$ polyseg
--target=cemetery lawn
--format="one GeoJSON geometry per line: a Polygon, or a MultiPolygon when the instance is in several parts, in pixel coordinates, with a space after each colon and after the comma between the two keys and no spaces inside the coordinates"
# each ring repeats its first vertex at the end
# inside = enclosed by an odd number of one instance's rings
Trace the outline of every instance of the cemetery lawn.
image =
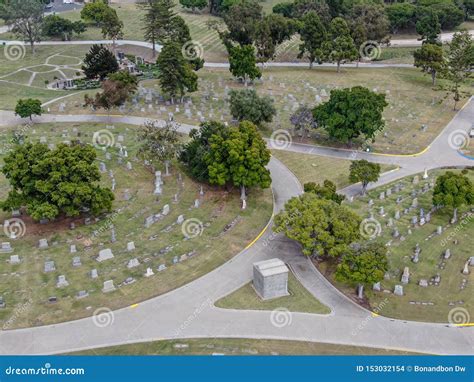
{"type": "MultiPolygon", "coordinates": [[[[383,201],[378,199],[380,192],[394,186],[397,182],[369,191],[367,196],[355,199],[353,203],[344,202],[346,206],[352,208],[364,218],[369,216],[368,200],[372,199],[374,203],[372,210],[382,229],[382,233],[378,240],[384,243],[391,243],[388,247],[389,271],[390,278],[381,281],[382,291],[376,292],[369,286],[364,289],[371,309],[377,309],[381,315],[400,319],[435,322],[448,322],[449,312],[454,308],[465,308],[473,317],[474,311],[474,286],[473,267],[470,267],[470,275],[461,274],[467,259],[473,255],[474,241],[474,220],[465,215],[471,208],[460,208],[458,224],[450,225],[452,211],[443,209],[433,212],[430,222],[421,227],[412,227],[411,218],[419,213],[419,208],[414,209],[405,216],[402,211],[412,204],[411,190],[415,187],[411,184],[413,177],[400,180],[406,187],[397,194],[394,193],[383,201]],[[418,286],[420,279],[429,280],[438,274],[441,278],[440,285],[418,286]],[[404,267],[409,267],[410,275],[409,283],[404,286],[401,282],[401,277],[404,267]],[[411,260],[417,242],[420,246],[421,250],[419,263],[415,264],[411,260]],[[393,219],[394,224],[393,228],[387,227],[388,218],[393,217],[397,208],[401,213],[400,220],[393,219]],[[392,293],[395,285],[403,285],[404,296],[397,296],[392,293]],[[451,252],[451,257],[445,261],[444,269],[438,267],[443,263],[442,257],[448,247],[451,252]],[[405,237],[404,242],[391,236],[396,225],[401,235],[405,237]],[[399,206],[395,203],[397,195],[405,198],[399,206]],[[439,235],[434,234],[438,226],[443,226],[443,233],[439,235]],[[382,217],[379,213],[380,206],[384,206],[386,216],[382,217]],[[460,289],[464,279],[467,283],[465,287],[460,289]],[[408,234],[408,229],[412,229],[412,235],[408,234]]],[[[333,276],[335,270],[333,265],[322,263],[317,266],[336,286],[355,300],[355,290],[334,281],[333,276]]],[[[432,188],[428,192],[418,195],[419,207],[423,207],[426,214],[431,209],[432,188]]],[[[423,184],[443,173],[446,170],[436,170],[429,174],[430,178],[425,181],[420,178],[420,183],[414,188],[421,189],[423,184]]],[[[470,169],[467,176],[474,182],[474,171],[470,169]]]]}
{"type": "Polygon", "coordinates": [[[291,295],[264,301],[258,296],[253,287],[251,282],[219,300],[214,304],[218,307],[228,309],[261,310],[273,310],[279,308],[285,308],[292,312],[297,312],[323,314],[330,314],[330,309],[317,300],[310,292],[306,290],[296,278],[291,271],[288,274],[288,290],[291,295]]]}
{"type": "Polygon", "coordinates": [[[13,110],[18,99],[23,98],[34,98],[39,99],[43,103],[50,100],[70,94],[75,92],[60,90],[61,91],[47,89],[47,83],[53,82],[55,78],[71,77],[80,69],[83,57],[90,47],[86,46],[36,46],[36,54],[32,55],[30,48],[26,48],[24,56],[15,61],[7,60],[4,54],[4,47],[0,45],[0,110],[13,110]]]}
{"type": "MultiPolygon", "coordinates": [[[[294,173],[302,185],[309,182],[313,182],[321,184],[327,179],[336,184],[337,189],[341,189],[351,184],[349,180],[349,169],[351,162],[350,160],[333,158],[308,154],[279,150],[273,149],[271,154],[283,163],[294,173]]],[[[390,170],[396,168],[395,166],[381,164],[382,173],[390,170]]]]}
{"type": "MultiPolygon", "coordinates": [[[[272,123],[262,130],[268,137],[275,129],[293,129],[288,118],[299,105],[306,104],[312,107],[316,105],[316,96],[320,95],[323,101],[327,101],[330,90],[334,88],[342,88],[360,85],[385,93],[389,105],[384,112],[386,123],[385,130],[377,135],[375,143],[355,142],[352,147],[340,144],[329,139],[323,130],[317,129],[312,132],[311,138],[306,138],[305,142],[345,148],[357,149],[369,147],[372,151],[396,154],[411,154],[420,152],[427,147],[455,115],[451,98],[446,96],[446,91],[432,89],[430,80],[416,69],[401,68],[379,69],[344,69],[338,74],[334,68],[316,67],[311,70],[303,68],[268,68],[264,70],[262,80],[256,82],[255,87],[260,95],[268,95],[275,99],[277,114],[272,123]],[[422,124],[428,126],[424,132],[421,128],[422,124]]],[[[123,109],[127,114],[155,118],[167,119],[169,112],[173,112],[176,121],[197,125],[202,118],[226,121],[231,120],[227,98],[229,89],[242,89],[243,85],[234,80],[227,69],[216,69],[204,68],[199,71],[199,90],[188,95],[187,99],[192,101],[192,105],[167,105],[163,102],[158,102],[159,84],[158,80],[146,80],[141,82],[141,95],[134,98],[136,103],[130,102],[123,109]],[[155,95],[152,104],[146,104],[145,96],[151,90],[155,95]]],[[[65,112],[73,114],[80,113],[93,113],[93,110],[82,108],[83,94],[72,96],[66,104],[65,112]]],[[[57,113],[60,101],[51,106],[52,113],[57,113]]],[[[466,99],[459,103],[460,108],[466,99]]]]}
{"type": "Polygon", "coordinates": [[[220,338],[211,338],[209,339],[198,339],[164,340],[100,348],[72,353],[70,355],[210,355],[214,353],[219,353],[229,355],[351,355],[402,355],[419,354],[400,351],[354,346],[330,344],[313,342],[258,339],[220,338]]]}
{"type": "MultiPolygon", "coordinates": [[[[2,229],[2,242],[9,241],[15,252],[0,254],[0,294],[8,306],[0,311],[0,327],[7,329],[50,324],[89,316],[100,307],[118,309],[160,295],[185,284],[211,271],[238,253],[253,240],[267,223],[272,213],[272,190],[250,189],[247,210],[241,211],[238,189],[230,192],[204,185],[204,196],[199,196],[200,185],[185,175],[177,163],[172,163],[170,176],[163,176],[163,195],[157,199],[153,194],[155,174],[135,158],[139,143],[136,136],[137,126],[115,124],[115,129],[107,129],[118,143],[122,139],[129,156],[118,163],[119,151],[117,147],[109,147],[111,159],[107,159],[104,151],[97,149],[98,161],[106,164],[107,172],[102,174],[101,184],[111,188],[111,178],[108,171],[112,170],[116,181],[114,211],[89,225],[84,225],[84,217],[58,220],[47,224],[34,223],[24,214],[20,217],[26,225],[26,234],[15,240],[9,239],[2,229]],[[187,219],[196,219],[200,222],[200,235],[186,241],[181,224],[175,223],[181,213],[187,219]],[[148,228],[144,225],[145,218],[160,212],[167,203],[171,213],[148,228]],[[95,260],[100,249],[111,248],[115,258],[100,263],[95,260]],[[101,291],[105,280],[113,280],[117,291],[105,294],[101,291]],[[70,286],[57,289],[56,282],[59,275],[65,275],[70,286]],[[56,272],[44,273],[44,261],[55,261],[56,272]],[[194,256],[173,265],[173,257],[195,252],[194,256]],[[48,239],[49,249],[40,250],[36,244],[43,238],[48,239]],[[133,258],[138,258],[140,265],[129,270],[126,263],[133,258]],[[18,255],[22,262],[17,265],[9,264],[10,255],[18,255]],[[74,256],[80,256],[82,265],[74,269],[72,262],[74,256]],[[149,266],[156,274],[146,279],[143,275],[149,266]],[[136,251],[127,252],[127,242],[135,242],[136,251]],[[76,298],[78,291],[87,291],[90,296],[80,299],[76,298]],[[91,279],[89,273],[94,268],[98,270],[98,279],[91,279]],[[129,285],[122,284],[130,276],[137,281],[129,285]],[[164,263],[168,269],[158,272],[157,267],[164,263]],[[115,228],[116,242],[112,242],[112,224],[115,228]],[[54,296],[59,300],[55,303],[48,303],[48,298],[54,296]],[[125,168],[127,160],[134,166],[130,171],[125,168]],[[77,253],[70,253],[70,245],[76,245],[77,253]],[[200,208],[194,208],[195,199],[200,199],[200,208]],[[85,243],[88,239],[93,243],[88,250],[85,243]],[[182,174],[183,185],[178,180],[178,172],[182,174]],[[75,223],[76,229],[69,229],[71,221],[75,223]],[[174,201],[174,194],[178,194],[178,202],[174,201]]],[[[91,144],[94,132],[106,129],[105,124],[85,123],[37,124],[23,132],[33,142],[45,137],[48,144],[75,139],[91,144]]],[[[0,163],[11,146],[12,129],[2,129],[0,163]]],[[[9,182],[0,174],[0,200],[4,199],[9,190],[9,182]]],[[[0,212],[0,221],[11,218],[11,213],[0,212]]]]}

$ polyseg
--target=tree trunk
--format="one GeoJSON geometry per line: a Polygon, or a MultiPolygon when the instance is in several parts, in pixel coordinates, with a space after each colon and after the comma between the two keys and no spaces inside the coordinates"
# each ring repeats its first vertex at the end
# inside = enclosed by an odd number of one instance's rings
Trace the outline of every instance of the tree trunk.
{"type": "Polygon", "coordinates": [[[431,73],[432,79],[432,86],[435,86],[436,84],[436,71],[432,71],[431,73]]]}
{"type": "Polygon", "coordinates": [[[152,37],[152,56],[155,57],[156,57],[156,50],[155,43],[155,39],[156,38],[152,37]]]}
{"type": "Polygon", "coordinates": [[[169,165],[170,163],[167,159],[165,162],[165,176],[169,176],[170,175],[169,172],[169,165]]]}
{"type": "Polygon", "coordinates": [[[340,73],[340,61],[337,61],[337,73],[340,73]]]}
{"type": "Polygon", "coordinates": [[[243,210],[246,209],[246,190],[244,185],[242,185],[241,188],[241,195],[240,199],[242,200],[242,208],[243,210]]]}
{"type": "Polygon", "coordinates": [[[367,188],[367,184],[362,183],[362,195],[364,196],[366,194],[367,188]]]}
{"type": "Polygon", "coordinates": [[[313,67],[313,62],[310,58],[309,67],[309,69],[312,69],[313,67]]]}
{"type": "Polygon", "coordinates": [[[360,58],[361,57],[359,57],[356,63],[356,68],[359,68],[360,58]]]}
{"type": "Polygon", "coordinates": [[[363,284],[359,284],[358,287],[358,297],[359,299],[363,299],[363,294],[364,286],[363,284]]]}

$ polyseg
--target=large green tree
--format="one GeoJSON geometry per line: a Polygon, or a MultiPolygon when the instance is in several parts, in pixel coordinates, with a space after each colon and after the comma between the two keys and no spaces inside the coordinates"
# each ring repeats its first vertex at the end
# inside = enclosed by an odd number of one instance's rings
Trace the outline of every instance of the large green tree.
{"type": "Polygon", "coordinates": [[[425,42],[434,44],[439,43],[439,36],[441,32],[441,25],[437,13],[431,9],[424,8],[416,23],[416,32],[421,35],[421,39],[425,42]]]}
{"type": "Polygon", "coordinates": [[[340,17],[336,17],[331,22],[327,39],[323,44],[322,49],[324,53],[325,60],[336,63],[338,74],[340,71],[340,66],[343,62],[354,60],[358,58],[358,50],[356,48],[346,21],[340,17]]]}
{"type": "Polygon", "coordinates": [[[224,15],[224,21],[227,27],[228,31],[227,35],[229,39],[243,46],[253,44],[256,36],[257,28],[258,23],[263,19],[262,6],[255,0],[242,0],[230,7],[228,11],[224,15]]]}
{"type": "Polygon", "coordinates": [[[246,197],[248,188],[257,186],[263,188],[268,188],[271,183],[270,172],[266,167],[270,159],[270,151],[267,149],[266,144],[254,124],[248,121],[242,121],[238,126],[232,127],[227,130],[222,130],[224,134],[211,136],[209,141],[210,145],[210,149],[205,157],[208,165],[209,182],[218,186],[231,185],[240,188],[241,192],[242,208],[245,209],[246,203],[246,197]]]}
{"type": "Polygon", "coordinates": [[[23,118],[29,118],[32,122],[32,115],[41,115],[42,113],[41,101],[37,99],[33,99],[29,98],[30,99],[18,99],[15,109],[15,114],[23,118]]]}
{"type": "Polygon", "coordinates": [[[463,94],[461,87],[468,79],[473,77],[474,61],[474,47],[473,40],[468,31],[454,33],[452,40],[448,45],[448,50],[446,64],[443,68],[442,74],[444,78],[448,79],[450,83],[449,89],[453,95],[454,103],[454,110],[456,110],[457,104],[463,94]]]}
{"type": "Polygon", "coordinates": [[[44,8],[44,4],[37,0],[10,0],[0,5],[0,15],[11,28],[11,31],[20,38],[28,42],[33,53],[35,52],[35,43],[41,41],[43,22],[44,8]]]}
{"type": "Polygon", "coordinates": [[[357,25],[363,25],[366,30],[366,35],[368,40],[379,42],[384,42],[388,39],[390,24],[385,12],[385,8],[383,5],[371,3],[362,3],[354,5],[352,9],[350,15],[348,15],[348,22],[349,24],[353,23],[357,25]]]}
{"type": "Polygon", "coordinates": [[[179,2],[184,8],[188,8],[192,10],[192,12],[195,12],[196,9],[201,10],[205,8],[208,4],[208,0],[179,0],[179,2]]]}
{"type": "Polygon", "coordinates": [[[365,194],[369,183],[378,181],[380,176],[381,168],[380,164],[370,162],[366,160],[360,160],[356,161],[352,161],[350,167],[350,171],[349,178],[350,182],[355,183],[360,182],[362,186],[362,189],[364,196],[365,194]]]}
{"type": "Polygon", "coordinates": [[[289,39],[295,31],[295,22],[277,14],[266,15],[257,25],[257,28],[255,42],[256,49],[259,62],[266,62],[269,60],[274,59],[278,45],[289,39]]]}
{"type": "Polygon", "coordinates": [[[98,78],[102,81],[108,74],[113,73],[119,70],[119,65],[115,56],[114,53],[104,46],[95,44],[90,48],[89,52],[85,56],[82,68],[87,78],[92,79],[98,78]]]}
{"type": "Polygon", "coordinates": [[[165,162],[165,175],[169,176],[169,167],[171,162],[177,155],[181,147],[180,139],[178,131],[179,126],[175,123],[170,122],[166,122],[164,126],[160,125],[157,121],[146,121],[141,128],[138,136],[141,143],[141,146],[139,150],[139,155],[153,164],[165,162]]]}
{"type": "Polygon", "coordinates": [[[288,237],[299,242],[302,246],[303,254],[310,256],[326,257],[336,259],[350,251],[350,244],[356,241],[360,238],[359,226],[362,220],[356,214],[344,206],[342,206],[330,200],[322,199],[312,192],[305,193],[301,196],[290,199],[285,205],[285,209],[275,217],[275,231],[284,233],[288,237]]]}
{"type": "Polygon", "coordinates": [[[327,131],[330,137],[344,143],[350,142],[361,135],[366,139],[373,139],[376,133],[384,128],[384,121],[382,116],[383,110],[388,104],[385,100],[385,95],[375,93],[364,87],[357,86],[349,89],[336,89],[331,91],[330,97],[329,101],[315,107],[313,113],[316,122],[327,131]]]}
{"type": "Polygon", "coordinates": [[[298,58],[301,58],[305,56],[309,59],[309,64],[310,70],[313,66],[313,62],[321,63],[323,59],[323,45],[327,38],[327,32],[323,23],[315,11],[310,11],[303,16],[300,22],[298,31],[302,42],[299,46],[298,58]]]}
{"type": "Polygon", "coordinates": [[[241,90],[231,90],[229,94],[230,96],[230,111],[232,116],[239,121],[247,120],[257,125],[259,125],[265,122],[271,122],[276,113],[276,111],[272,97],[265,96],[259,97],[255,89],[243,89],[241,90]]]}
{"type": "Polygon", "coordinates": [[[92,146],[77,143],[72,145],[60,144],[55,149],[51,150],[45,144],[35,143],[27,143],[17,147],[5,157],[5,164],[2,171],[9,182],[12,189],[8,192],[8,198],[1,203],[2,210],[8,211],[25,207],[28,214],[35,220],[46,219],[53,219],[61,215],[72,216],[79,216],[85,209],[94,215],[111,210],[114,196],[110,189],[98,186],[100,175],[96,160],[96,152],[92,146]]]}
{"type": "Polygon", "coordinates": [[[336,189],[336,185],[330,180],[326,179],[323,183],[323,185],[317,184],[313,182],[309,182],[304,184],[304,192],[308,192],[313,193],[319,197],[324,199],[331,200],[337,203],[337,204],[341,204],[344,200],[345,196],[337,193],[336,189]]]}
{"type": "Polygon", "coordinates": [[[453,209],[453,224],[457,219],[457,212],[458,208],[464,205],[470,206],[470,205],[474,204],[474,186],[468,177],[460,173],[455,173],[451,171],[448,171],[437,178],[433,193],[433,204],[439,206],[448,207],[453,209]]]}
{"type": "Polygon", "coordinates": [[[190,139],[184,146],[179,155],[179,159],[184,165],[190,176],[201,182],[209,182],[209,177],[208,164],[206,156],[210,149],[210,140],[213,135],[224,136],[229,128],[221,123],[213,121],[209,121],[201,124],[199,129],[192,129],[189,135],[190,139]]]}
{"type": "Polygon", "coordinates": [[[190,62],[183,57],[181,44],[170,41],[165,43],[157,60],[157,64],[159,71],[158,77],[161,89],[170,97],[173,103],[176,97],[182,97],[188,92],[193,92],[197,90],[197,76],[193,69],[190,62]]]}
{"type": "Polygon", "coordinates": [[[102,37],[110,39],[113,41],[114,48],[116,40],[123,38],[123,30],[124,24],[119,18],[115,9],[109,7],[104,14],[101,23],[101,27],[102,37]]]}
{"type": "Polygon", "coordinates": [[[144,14],[142,19],[145,42],[146,40],[152,44],[153,56],[156,57],[156,48],[155,44],[159,42],[163,43],[169,36],[172,19],[177,16],[173,10],[175,5],[173,0],[140,0],[139,5],[144,14]]]}
{"type": "Polygon", "coordinates": [[[85,4],[80,13],[81,19],[88,23],[93,24],[96,26],[100,26],[104,18],[110,7],[108,5],[106,1],[99,0],[91,2],[85,4]]]}
{"type": "Polygon", "coordinates": [[[432,85],[435,86],[436,82],[436,77],[438,73],[443,69],[445,61],[444,56],[443,48],[435,44],[427,43],[422,45],[422,47],[418,49],[414,52],[414,66],[421,68],[422,72],[430,74],[432,79],[432,85]]]}
{"type": "Polygon", "coordinates": [[[233,76],[238,78],[242,78],[246,87],[250,79],[252,81],[256,78],[260,78],[262,74],[260,69],[256,65],[255,49],[253,45],[246,45],[242,46],[239,45],[235,46],[229,46],[229,69],[233,76]]]}
{"type": "Polygon", "coordinates": [[[60,17],[56,15],[50,15],[45,17],[43,23],[43,34],[50,37],[59,37],[65,40],[70,40],[75,32],[78,36],[86,30],[86,25],[81,21],[73,22],[67,19],[60,17]]]}
{"type": "Polygon", "coordinates": [[[383,244],[377,243],[370,243],[356,251],[351,251],[344,255],[340,264],[338,264],[335,275],[336,280],[358,286],[358,298],[362,300],[364,286],[369,286],[381,281],[388,269],[387,249],[383,244]]]}

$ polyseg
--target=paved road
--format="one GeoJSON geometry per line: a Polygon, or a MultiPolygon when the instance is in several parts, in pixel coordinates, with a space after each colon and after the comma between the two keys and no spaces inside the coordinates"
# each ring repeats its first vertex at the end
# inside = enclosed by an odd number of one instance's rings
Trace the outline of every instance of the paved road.
{"type": "MultiPolygon", "coordinates": [[[[474,328],[450,327],[444,324],[409,322],[374,316],[349,300],[325,280],[307,259],[301,255],[297,244],[281,235],[274,235],[269,228],[255,244],[210,273],[176,290],[141,303],[136,307],[124,308],[113,313],[113,324],[106,327],[97,327],[91,318],[54,325],[9,331],[0,331],[0,354],[50,354],[97,347],[161,339],[212,337],[266,338],[301,340],[366,346],[443,354],[472,354],[474,349],[474,328]],[[214,307],[213,302],[235,290],[252,279],[252,262],[272,258],[277,256],[288,263],[305,287],[321,301],[331,308],[331,315],[321,315],[283,312],[277,315],[264,311],[225,310],[214,307]]],[[[402,166],[400,170],[387,174],[373,187],[390,182],[406,175],[446,165],[472,165],[471,161],[458,155],[448,144],[450,135],[459,130],[467,131],[474,116],[474,102],[472,98],[467,105],[450,123],[425,153],[415,157],[387,156],[295,144],[289,145],[288,150],[349,159],[364,158],[383,163],[392,163],[402,166]]],[[[301,185],[291,172],[280,162],[273,158],[269,165],[273,180],[274,212],[278,212],[288,199],[301,193],[301,185]]],[[[109,117],[78,115],[45,115],[37,120],[41,122],[77,122],[86,121],[142,124],[145,119],[136,117],[109,117]]],[[[19,122],[10,112],[0,112],[0,121],[5,125],[19,122]]],[[[352,195],[361,191],[358,185],[343,189],[344,194],[352,195]]],[[[187,132],[192,126],[182,125],[182,132],[187,132]]]]}

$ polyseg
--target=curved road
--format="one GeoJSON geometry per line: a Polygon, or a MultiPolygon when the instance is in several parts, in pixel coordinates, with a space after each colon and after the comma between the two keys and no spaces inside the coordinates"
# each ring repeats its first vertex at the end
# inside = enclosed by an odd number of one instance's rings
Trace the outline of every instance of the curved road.
{"type": "MultiPolygon", "coordinates": [[[[472,354],[474,349],[474,328],[451,327],[445,324],[410,322],[376,316],[350,301],[328,282],[300,252],[297,243],[267,229],[257,242],[220,267],[200,278],[178,289],[130,307],[115,311],[113,324],[104,328],[96,327],[92,317],[54,325],[0,332],[0,354],[51,354],[98,347],[162,339],[213,337],[266,338],[299,340],[374,347],[442,354],[472,354]],[[330,315],[320,315],[300,313],[280,313],[281,321],[276,320],[269,311],[228,310],[216,308],[212,303],[252,280],[252,263],[279,256],[288,263],[304,286],[322,302],[331,308],[330,315]],[[282,328],[279,322],[287,323],[282,328]]],[[[470,100],[423,154],[416,156],[389,156],[297,144],[291,144],[287,149],[293,151],[348,159],[363,158],[382,163],[391,163],[400,166],[400,170],[387,173],[373,187],[390,182],[407,175],[443,166],[470,166],[473,162],[461,156],[449,146],[450,135],[461,130],[467,132],[474,118],[474,99],[470,100]]],[[[274,212],[278,212],[288,199],[301,193],[301,185],[291,172],[280,162],[273,158],[269,165],[273,180],[274,212]]],[[[145,119],[137,117],[112,117],[89,115],[45,115],[37,119],[38,122],[119,122],[141,125],[145,119]]],[[[1,125],[17,124],[19,120],[10,112],[0,112],[1,125]]],[[[360,192],[360,186],[354,185],[342,190],[347,195],[354,195],[360,192]]],[[[182,132],[186,132],[194,126],[182,125],[182,132]]]]}

